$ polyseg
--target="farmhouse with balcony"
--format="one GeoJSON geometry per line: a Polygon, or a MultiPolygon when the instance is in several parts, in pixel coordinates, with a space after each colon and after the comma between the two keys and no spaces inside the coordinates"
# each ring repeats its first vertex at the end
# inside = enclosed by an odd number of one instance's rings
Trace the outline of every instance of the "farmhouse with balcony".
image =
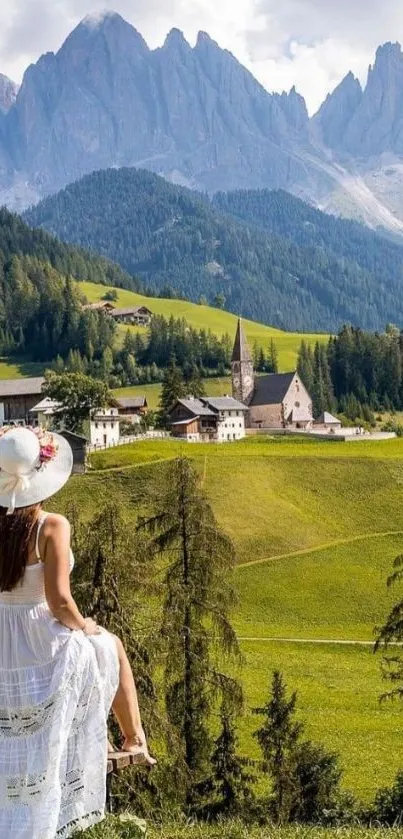
{"type": "Polygon", "coordinates": [[[146,396],[131,396],[127,397],[118,397],[116,401],[117,403],[118,413],[121,420],[132,424],[136,424],[140,423],[142,418],[146,416],[148,412],[148,405],[146,396]]]}
{"type": "Polygon", "coordinates": [[[202,441],[209,442],[216,442],[235,441],[241,439],[245,436],[245,415],[247,411],[247,407],[231,397],[206,397],[196,398],[192,397],[177,400],[170,413],[171,432],[173,436],[192,442],[202,441]]]}
{"type": "Polygon", "coordinates": [[[252,358],[240,318],[239,318],[232,359],[232,383],[233,397],[248,406],[247,421],[247,426],[252,429],[278,429],[285,428],[310,430],[313,425],[313,410],[311,397],[296,371],[285,373],[256,376],[254,371],[252,358]]]}
{"type": "Polygon", "coordinates": [[[150,324],[152,313],[147,307],[143,306],[137,307],[115,308],[109,311],[109,314],[116,322],[130,324],[128,325],[147,326],[150,324]]]}
{"type": "Polygon", "coordinates": [[[104,314],[109,314],[113,311],[114,307],[114,303],[109,301],[100,301],[95,303],[85,304],[84,309],[92,311],[100,311],[106,313],[104,314]]]}
{"type": "Polygon", "coordinates": [[[30,413],[31,408],[36,404],[41,396],[43,385],[45,381],[44,377],[37,377],[33,378],[28,378],[12,380],[0,380],[0,425],[9,424],[28,424],[32,423],[32,417],[30,413]]]}

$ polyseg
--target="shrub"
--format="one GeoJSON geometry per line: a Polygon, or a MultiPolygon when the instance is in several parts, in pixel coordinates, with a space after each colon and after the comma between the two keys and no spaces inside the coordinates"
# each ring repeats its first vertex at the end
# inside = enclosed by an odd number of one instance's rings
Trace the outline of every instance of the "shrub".
{"type": "Polygon", "coordinates": [[[383,824],[390,826],[403,825],[403,769],[397,775],[392,788],[382,788],[377,792],[372,810],[370,816],[383,824]]]}

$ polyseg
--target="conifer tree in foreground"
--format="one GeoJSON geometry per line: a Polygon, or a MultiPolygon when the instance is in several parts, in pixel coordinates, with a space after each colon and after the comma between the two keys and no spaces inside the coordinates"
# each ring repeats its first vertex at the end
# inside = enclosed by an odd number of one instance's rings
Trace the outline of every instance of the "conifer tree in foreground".
{"type": "MultiPolygon", "coordinates": [[[[382,647],[387,653],[383,662],[383,676],[392,683],[392,689],[382,698],[397,698],[403,701],[403,657],[399,649],[395,645],[401,645],[403,641],[403,600],[401,597],[393,607],[384,624],[381,628],[378,628],[378,635],[376,643],[376,649],[378,650],[382,647]],[[393,654],[389,654],[390,646],[395,647],[393,654]]],[[[390,589],[394,584],[403,582],[403,553],[394,560],[394,572],[389,576],[387,584],[390,589]]]]}
{"type": "Polygon", "coordinates": [[[214,747],[211,758],[212,773],[211,786],[215,799],[213,804],[210,808],[209,815],[220,815],[233,816],[241,814],[245,817],[245,811],[253,800],[252,784],[254,777],[247,771],[247,767],[251,762],[237,754],[238,741],[235,726],[234,712],[223,703],[220,716],[221,724],[221,731],[214,743],[214,747]]]}
{"type": "Polygon", "coordinates": [[[279,671],[274,671],[269,701],[262,707],[253,709],[254,713],[265,718],[262,725],[255,733],[263,754],[263,765],[265,770],[272,778],[272,810],[275,819],[280,825],[289,821],[295,796],[295,768],[296,750],[303,728],[302,724],[294,720],[296,701],[296,693],[292,694],[291,698],[287,700],[286,687],[282,675],[279,671]]]}
{"type": "Polygon", "coordinates": [[[189,806],[196,805],[199,790],[209,775],[209,759],[211,751],[210,725],[212,712],[218,701],[227,701],[228,707],[239,708],[242,701],[241,689],[238,683],[223,670],[223,661],[240,657],[236,636],[228,616],[236,598],[230,580],[234,562],[234,549],[230,540],[219,528],[206,498],[198,486],[198,479],[188,458],[179,458],[170,465],[163,490],[156,502],[154,516],[139,523],[139,530],[148,533],[148,552],[153,559],[162,563],[163,576],[162,589],[164,594],[162,610],[161,640],[165,649],[164,675],[166,711],[178,741],[177,768],[184,768],[183,797],[184,803],[189,806]]]}

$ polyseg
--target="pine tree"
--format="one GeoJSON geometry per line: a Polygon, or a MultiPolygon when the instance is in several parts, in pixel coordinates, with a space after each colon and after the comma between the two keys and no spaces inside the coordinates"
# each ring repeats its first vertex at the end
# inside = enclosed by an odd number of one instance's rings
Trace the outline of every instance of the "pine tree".
{"type": "Polygon", "coordinates": [[[188,394],[193,396],[197,398],[204,396],[206,392],[199,368],[195,363],[192,363],[186,372],[185,377],[186,387],[188,394]]]}
{"type": "Polygon", "coordinates": [[[258,357],[257,362],[257,368],[256,368],[259,372],[263,372],[265,370],[266,366],[266,360],[263,348],[259,347],[258,357]]]}
{"type": "Polygon", "coordinates": [[[198,486],[198,479],[189,460],[181,457],[169,466],[163,489],[156,503],[154,516],[139,523],[139,530],[149,535],[148,551],[151,557],[166,563],[162,586],[164,597],[161,630],[161,640],[165,648],[164,676],[166,709],[180,745],[178,764],[184,767],[184,799],[189,806],[195,803],[199,786],[208,777],[208,761],[210,754],[211,716],[217,700],[226,701],[231,708],[239,707],[242,698],[241,687],[222,668],[222,663],[229,658],[239,657],[238,643],[228,617],[235,598],[230,578],[235,558],[233,544],[219,528],[206,498],[198,486]]]}
{"type": "Polygon", "coordinates": [[[313,356],[311,347],[307,345],[304,339],[301,343],[298,355],[297,365],[297,369],[302,381],[309,393],[313,396],[314,390],[314,367],[313,356]]]}
{"type": "Polygon", "coordinates": [[[295,775],[296,751],[303,728],[302,724],[294,721],[296,701],[296,692],[288,700],[286,694],[286,687],[280,672],[274,671],[269,700],[263,707],[254,709],[254,713],[265,718],[261,727],[254,734],[262,750],[265,770],[269,773],[272,781],[272,805],[274,817],[278,823],[286,823],[289,819],[295,795],[295,775]]]}
{"type": "Polygon", "coordinates": [[[277,348],[273,339],[270,340],[270,341],[267,359],[266,368],[267,372],[272,373],[278,373],[279,368],[278,361],[278,353],[277,348]]]}
{"type": "Polygon", "coordinates": [[[175,357],[171,356],[169,364],[165,372],[162,387],[159,406],[160,422],[165,426],[169,424],[169,414],[170,410],[178,399],[186,397],[186,388],[182,373],[179,367],[177,366],[175,357]]]}
{"type": "Polygon", "coordinates": [[[214,747],[211,759],[212,772],[211,785],[215,798],[213,809],[216,815],[221,814],[228,816],[234,816],[241,813],[245,818],[245,810],[253,799],[252,784],[254,778],[247,770],[248,761],[237,754],[238,742],[235,727],[234,712],[224,704],[221,709],[221,731],[214,743],[214,747]]]}

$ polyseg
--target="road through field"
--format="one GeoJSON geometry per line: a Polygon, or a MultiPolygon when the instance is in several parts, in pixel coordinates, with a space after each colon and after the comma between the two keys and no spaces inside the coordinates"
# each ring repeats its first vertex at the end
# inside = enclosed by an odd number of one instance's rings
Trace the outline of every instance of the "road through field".
{"type": "Polygon", "coordinates": [[[375,532],[364,534],[360,534],[355,536],[343,538],[319,545],[312,546],[302,549],[282,554],[265,557],[237,564],[236,568],[241,569],[286,559],[293,558],[327,550],[328,549],[361,541],[369,540],[378,538],[403,535],[403,530],[392,530],[390,531],[375,532]]]}

